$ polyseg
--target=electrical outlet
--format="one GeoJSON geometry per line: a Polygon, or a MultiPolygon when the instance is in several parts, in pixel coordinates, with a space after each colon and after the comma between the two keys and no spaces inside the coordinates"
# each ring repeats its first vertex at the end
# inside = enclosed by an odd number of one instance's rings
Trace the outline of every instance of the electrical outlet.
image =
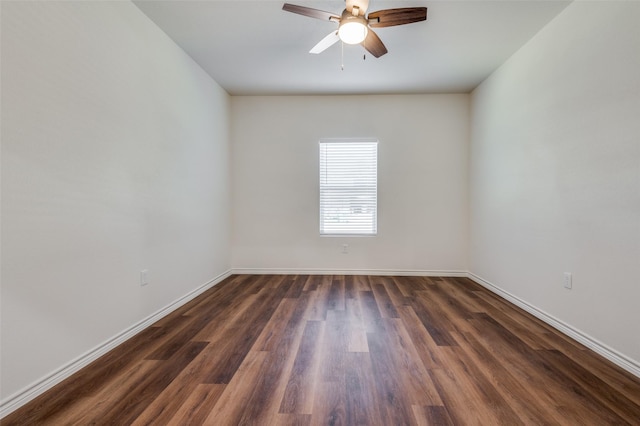
{"type": "Polygon", "coordinates": [[[347,254],[348,252],[348,244],[343,244],[342,247],[342,252],[343,254],[347,254]]]}
{"type": "Polygon", "coordinates": [[[140,286],[144,286],[148,284],[149,283],[148,270],[145,269],[140,271],[140,286]]]}
{"type": "Polygon", "coordinates": [[[565,272],[564,275],[564,288],[568,289],[572,289],[572,274],[569,272],[565,272]]]}

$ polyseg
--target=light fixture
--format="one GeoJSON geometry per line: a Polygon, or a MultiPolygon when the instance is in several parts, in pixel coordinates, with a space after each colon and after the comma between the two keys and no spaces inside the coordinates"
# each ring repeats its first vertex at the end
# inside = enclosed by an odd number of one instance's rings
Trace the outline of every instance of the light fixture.
{"type": "Polygon", "coordinates": [[[363,16],[355,16],[345,10],[342,15],[338,32],[339,37],[344,43],[351,44],[358,44],[365,40],[368,33],[367,23],[363,16]]]}

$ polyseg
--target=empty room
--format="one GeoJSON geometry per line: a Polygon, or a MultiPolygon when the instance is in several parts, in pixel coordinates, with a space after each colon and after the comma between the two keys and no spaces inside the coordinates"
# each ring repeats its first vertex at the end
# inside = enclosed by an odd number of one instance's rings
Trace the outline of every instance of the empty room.
{"type": "Polygon", "coordinates": [[[640,425],[640,2],[612,0],[394,0],[212,0],[24,1],[0,0],[0,425],[521,425],[640,425]]]}

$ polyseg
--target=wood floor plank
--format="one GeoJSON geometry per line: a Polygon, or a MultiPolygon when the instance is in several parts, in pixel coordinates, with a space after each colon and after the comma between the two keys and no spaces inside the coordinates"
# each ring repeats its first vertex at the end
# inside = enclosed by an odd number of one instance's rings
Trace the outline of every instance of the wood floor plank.
{"type": "Polygon", "coordinates": [[[514,332],[531,347],[535,349],[556,349],[573,351],[576,350],[582,351],[587,349],[584,346],[573,340],[557,332],[552,328],[530,314],[514,306],[492,294],[485,292],[480,292],[477,298],[489,304],[485,306],[485,311],[507,328],[514,332]]]}
{"type": "Polygon", "coordinates": [[[465,352],[467,358],[472,359],[481,371],[491,371],[491,375],[486,375],[487,379],[509,405],[517,412],[519,417],[527,424],[535,424],[541,419],[548,419],[559,425],[564,420],[553,407],[552,402],[546,398],[538,398],[538,392],[533,392],[530,385],[523,383],[513,376],[500,359],[496,357],[479,343],[473,333],[466,333],[457,337],[461,347],[465,352]]]}
{"type": "Polygon", "coordinates": [[[211,304],[220,299],[220,293],[227,293],[223,289],[228,286],[235,286],[236,283],[241,283],[250,277],[242,274],[228,277],[214,287],[210,288],[198,296],[178,308],[169,315],[153,324],[155,325],[153,326],[162,327],[166,326],[166,322],[173,320],[174,317],[179,316],[191,316],[191,311],[203,306],[211,306],[211,304]]]}
{"type": "Polygon", "coordinates": [[[355,292],[364,291],[371,291],[370,278],[369,276],[358,275],[353,278],[354,284],[354,290],[355,292]]]}
{"type": "Polygon", "coordinates": [[[550,365],[540,357],[540,352],[532,349],[516,336],[488,316],[482,316],[477,320],[471,321],[482,334],[476,334],[477,340],[488,350],[494,352],[513,375],[532,391],[536,392],[536,397],[545,401],[545,405],[549,407],[555,407],[566,419],[570,419],[570,423],[585,425],[597,425],[622,423],[620,417],[606,409],[602,410],[598,405],[593,405],[593,400],[585,396],[584,391],[572,381],[567,379],[563,372],[550,365]]]}
{"type": "Polygon", "coordinates": [[[443,279],[438,285],[433,287],[432,290],[438,293],[442,299],[447,301],[461,316],[466,319],[471,318],[473,313],[485,312],[484,307],[478,300],[478,298],[474,292],[470,291],[456,281],[452,281],[451,279],[443,279]]]}
{"type": "Polygon", "coordinates": [[[602,405],[604,411],[610,408],[617,415],[631,424],[638,422],[640,423],[640,406],[634,403],[628,398],[614,391],[614,389],[601,379],[581,365],[568,358],[562,352],[555,350],[544,350],[539,352],[539,356],[558,371],[561,371],[568,379],[573,381],[580,389],[584,389],[584,393],[589,395],[589,398],[600,403],[595,405],[602,405]]]}
{"type": "Polygon", "coordinates": [[[221,351],[217,362],[213,365],[205,381],[207,383],[214,383],[225,384],[229,382],[273,314],[288,290],[291,283],[285,281],[281,278],[277,277],[270,280],[271,285],[282,284],[269,291],[263,290],[261,296],[257,299],[253,310],[249,310],[242,320],[238,321],[235,328],[228,330],[229,335],[227,340],[232,341],[235,335],[235,345],[226,345],[221,351]]]}
{"type": "Polygon", "coordinates": [[[467,320],[473,317],[473,314],[463,307],[457,300],[446,293],[438,286],[434,287],[419,293],[421,297],[427,298],[430,301],[429,306],[438,308],[431,309],[430,315],[435,315],[439,322],[441,329],[446,330],[448,335],[452,332],[464,332],[468,331],[470,327],[467,320]]]}
{"type": "Polygon", "coordinates": [[[325,328],[323,336],[323,342],[321,346],[321,364],[319,373],[321,381],[330,382],[337,382],[344,381],[345,367],[345,358],[348,351],[349,332],[348,323],[345,319],[338,319],[336,320],[327,320],[325,323],[325,328]]]}
{"type": "Polygon", "coordinates": [[[519,337],[533,349],[552,349],[555,347],[542,338],[547,330],[543,328],[538,328],[531,321],[527,321],[528,326],[525,326],[513,317],[521,316],[520,312],[516,313],[511,307],[494,298],[488,298],[482,293],[478,298],[479,302],[483,304],[484,308],[484,312],[488,314],[502,324],[508,329],[518,334],[519,337]]]}
{"type": "Polygon", "coordinates": [[[446,281],[442,280],[439,285],[429,285],[423,290],[415,292],[413,299],[424,302],[430,310],[436,317],[445,319],[443,328],[452,331],[459,331],[459,328],[455,326],[460,323],[464,323],[465,320],[473,317],[472,313],[464,307],[460,301],[450,293],[446,291],[443,287],[446,281]]]}
{"type": "MultiPolygon", "coordinates": [[[[305,328],[304,314],[307,307],[306,303],[297,303],[293,312],[286,324],[282,327],[283,331],[276,334],[276,338],[271,341],[275,343],[268,348],[268,355],[263,366],[261,374],[255,383],[253,392],[240,422],[244,424],[255,422],[263,424],[272,424],[272,417],[278,412],[288,384],[287,377],[291,376],[295,362],[296,355],[299,351],[301,342],[305,328]]],[[[281,303],[288,303],[291,299],[286,299],[281,303]]],[[[308,300],[308,294],[303,298],[308,300]]]]}
{"type": "Polygon", "coordinates": [[[344,276],[337,275],[333,277],[327,298],[327,310],[336,310],[345,311],[345,287],[344,276]]]}
{"type": "Polygon", "coordinates": [[[441,309],[437,307],[429,300],[425,296],[425,291],[416,292],[416,297],[412,299],[411,306],[420,320],[424,327],[438,346],[454,346],[458,344],[450,334],[448,330],[453,328],[451,324],[446,324],[446,318],[441,309]]]}
{"type": "Polygon", "coordinates": [[[442,368],[443,364],[442,358],[444,355],[439,346],[423,326],[412,307],[408,306],[401,306],[398,310],[401,318],[421,361],[426,369],[442,368]]]}
{"type": "Polygon", "coordinates": [[[365,327],[360,304],[358,300],[355,298],[353,299],[347,299],[346,304],[347,320],[349,324],[348,331],[349,334],[347,352],[367,352],[369,351],[368,347],[365,327]]]}
{"type": "Polygon", "coordinates": [[[43,423],[50,424],[89,424],[97,418],[100,418],[131,391],[135,388],[138,383],[158,368],[160,362],[156,361],[151,361],[143,360],[133,364],[125,370],[124,374],[111,381],[103,387],[94,395],[90,397],[79,399],[72,404],[68,404],[56,415],[43,419],[43,423]]]}
{"type": "Polygon", "coordinates": [[[223,339],[227,337],[225,334],[230,328],[237,327],[238,322],[245,321],[248,316],[248,311],[256,309],[256,302],[259,297],[259,293],[251,293],[237,298],[229,304],[227,308],[220,309],[218,314],[193,337],[193,340],[200,341],[207,341],[213,344],[218,344],[223,339]]]}
{"type": "Polygon", "coordinates": [[[322,279],[322,276],[316,275],[312,275],[308,277],[308,278],[303,289],[303,291],[308,292],[316,291],[322,279]]]}
{"type": "Polygon", "coordinates": [[[359,291],[357,294],[357,298],[360,305],[360,312],[362,312],[362,319],[364,327],[367,332],[378,332],[381,328],[382,316],[379,310],[373,291],[359,291]]]}
{"type": "Polygon", "coordinates": [[[278,410],[287,385],[285,372],[292,368],[287,365],[293,362],[292,357],[288,357],[282,356],[286,349],[282,351],[268,352],[261,372],[254,384],[254,388],[244,408],[242,415],[237,424],[273,424],[273,418],[278,414],[278,410]]]}
{"type": "Polygon", "coordinates": [[[57,418],[60,414],[71,410],[87,398],[96,394],[111,383],[121,379],[118,375],[125,371],[129,371],[136,362],[146,356],[148,352],[155,349],[162,341],[162,336],[166,334],[166,330],[158,327],[151,327],[144,330],[134,337],[120,345],[117,350],[112,350],[87,366],[81,373],[76,373],[30,403],[22,407],[11,415],[2,420],[2,424],[29,424],[44,423],[53,418],[57,418]]]}
{"type": "Polygon", "coordinates": [[[3,425],[83,425],[87,424],[176,425],[340,425],[579,425],[640,424],[640,380],[467,278],[321,275],[234,275],[208,290],[34,400],[0,420],[3,425]]]}
{"type": "Polygon", "coordinates": [[[279,413],[274,416],[272,425],[277,426],[307,426],[311,424],[311,414],[283,414],[279,413]]]}
{"type": "Polygon", "coordinates": [[[377,283],[372,285],[373,293],[377,304],[383,318],[399,318],[396,308],[389,295],[385,287],[382,283],[377,283]]]}
{"type": "Polygon", "coordinates": [[[167,339],[163,345],[158,348],[152,353],[145,358],[149,360],[168,360],[189,342],[208,324],[216,317],[217,312],[211,311],[204,315],[191,317],[177,317],[181,322],[175,321],[167,324],[167,329],[171,331],[172,337],[167,339]]]}
{"type": "Polygon", "coordinates": [[[418,426],[455,426],[444,406],[423,406],[413,405],[412,408],[418,426]]]}
{"type": "Polygon", "coordinates": [[[269,352],[259,351],[251,351],[247,355],[243,362],[239,367],[236,373],[232,378],[202,424],[214,426],[238,424],[253,393],[254,385],[260,377],[263,366],[269,352]]]}
{"type": "Polygon", "coordinates": [[[385,331],[384,335],[388,346],[394,349],[390,351],[390,355],[393,359],[393,363],[390,367],[396,372],[397,377],[401,380],[402,390],[405,399],[412,404],[433,406],[442,405],[442,401],[428,372],[421,360],[410,336],[401,320],[390,319],[385,322],[385,331]]]}
{"type": "Polygon", "coordinates": [[[346,403],[345,386],[344,382],[334,381],[320,381],[317,386],[316,395],[313,408],[313,413],[311,417],[311,425],[316,426],[337,425],[346,425],[346,403]]]}
{"type": "Polygon", "coordinates": [[[313,320],[322,321],[326,319],[328,298],[332,282],[332,276],[322,276],[320,277],[316,277],[315,290],[313,290],[311,294],[312,296],[308,310],[306,314],[306,320],[313,320]]]}
{"type": "Polygon", "coordinates": [[[202,424],[218,400],[225,389],[227,385],[215,384],[197,384],[194,390],[179,408],[173,417],[168,421],[167,425],[175,426],[192,425],[198,425],[202,424]]]}
{"type": "Polygon", "coordinates": [[[393,351],[384,337],[382,332],[377,333],[368,333],[368,343],[370,350],[369,354],[372,362],[372,368],[374,375],[376,387],[381,414],[382,424],[405,424],[412,425],[417,424],[412,412],[410,400],[405,398],[402,381],[394,367],[393,351]]]}
{"type": "Polygon", "coordinates": [[[325,323],[320,321],[307,321],[302,337],[280,406],[279,413],[289,413],[312,414],[312,410],[315,390],[317,373],[320,363],[321,348],[320,346],[323,340],[323,336],[325,323]]]}
{"type": "Polygon", "coordinates": [[[524,423],[490,384],[484,378],[472,375],[478,369],[461,359],[462,348],[455,346],[442,348],[448,354],[446,368],[430,370],[441,397],[455,424],[502,425],[520,425],[524,423]]]}
{"type": "Polygon", "coordinates": [[[345,295],[345,299],[355,299],[356,297],[356,287],[355,280],[353,275],[344,276],[345,295]]]}
{"type": "Polygon", "coordinates": [[[164,363],[163,368],[154,370],[149,374],[140,379],[128,392],[122,394],[122,398],[112,405],[108,410],[98,417],[93,419],[91,423],[94,424],[103,422],[105,424],[131,424],[185,368],[204,348],[209,343],[203,342],[189,342],[164,363]]]}
{"type": "Polygon", "coordinates": [[[397,280],[401,278],[397,277],[383,277],[381,282],[396,308],[406,305],[410,305],[410,302],[406,296],[401,291],[397,284],[397,280]]]}
{"type": "Polygon", "coordinates": [[[383,415],[380,411],[381,406],[378,395],[376,392],[376,386],[372,363],[369,354],[364,352],[358,353],[353,352],[346,355],[347,368],[345,374],[345,382],[346,424],[353,425],[372,425],[379,424],[383,415]]]}
{"type": "MultiPolygon", "coordinates": [[[[132,425],[137,426],[148,425],[167,424],[175,418],[178,412],[194,393],[199,385],[205,369],[207,356],[207,352],[204,350],[189,363],[179,375],[155,398],[151,402],[139,416],[135,420],[132,425]]],[[[207,389],[223,389],[224,385],[219,385],[215,387],[208,385],[207,389]]]]}
{"type": "Polygon", "coordinates": [[[278,345],[284,334],[287,331],[286,326],[298,307],[301,305],[298,300],[292,299],[283,299],[276,309],[254,344],[253,349],[260,351],[271,351],[278,345]]]}
{"type": "Polygon", "coordinates": [[[240,276],[232,276],[226,279],[203,294],[204,297],[199,297],[193,300],[193,303],[190,309],[182,314],[186,316],[197,316],[209,311],[226,311],[232,303],[238,299],[241,299],[240,295],[255,294],[261,290],[270,277],[268,276],[258,276],[242,275],[240,276]]]}
{"type": "Polygon", "coordinates": [[[612,393],[623,395],[634,403],[635,405],[640,406],[640,378],[631,376],[625,371],[608,360],[591,351],[572,351],[569,353],[561,350],[566,356],[572,359],[574,363],[588,368],[589,372],[605,382],[615,390],[612,393]]]}
{"type": "Polygon", "coordinates": [[[296,299],[300,297],[303,291],[309,275],[298,275],[290,278],[292,284],[288,291],[284,297],[287,298],[292,298],[296,299]]]}
{"type": "Polygon", "coordinates": [[[400,291],[408,298],[413,298],[416,291],[421,291],[427,289],[430,284],[426,277],[406,277],[395,277],[394,280],[400,291]]]}

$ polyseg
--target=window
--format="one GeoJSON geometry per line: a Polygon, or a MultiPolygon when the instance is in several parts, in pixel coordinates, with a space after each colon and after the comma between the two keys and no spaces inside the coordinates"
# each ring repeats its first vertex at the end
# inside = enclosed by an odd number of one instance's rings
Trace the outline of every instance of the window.
{"type": "Polygon", "coordinates": [[[377,231],[377,140],[320,140],[320,235],[376,235],[377,231]]]}

